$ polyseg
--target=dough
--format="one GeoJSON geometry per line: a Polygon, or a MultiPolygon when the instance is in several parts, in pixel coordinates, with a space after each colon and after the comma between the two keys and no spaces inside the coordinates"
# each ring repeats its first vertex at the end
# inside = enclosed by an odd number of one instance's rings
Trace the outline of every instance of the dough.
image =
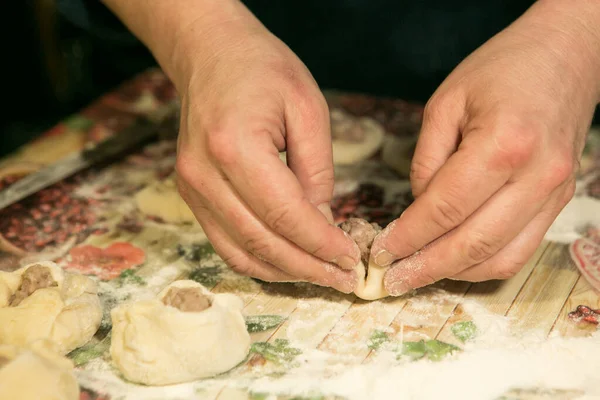
{"type": "Polygon", "coordinates": [[[58,353],[65,354],[89,341],[98,329],[102,316],[102,309],[97,293],[97,285],[93,280],[82,275],[65,272],[53,262],[46,261],[28,265],[11,273],[0,271],[0,344],[10,344],[20,346],[25,346],[39,339],[48,339],[54,342],[58,353]]]}
{"type": "Polygon", "coordinates": [[[371,224],[362,219],[356,218],[350,218],[340,224],[340,228],[346,232],[357,244],[361,252],[361,260],[355,267],[358,279],[358,284],[354,292],[359,297],[366,300],[374,300],[385,297],[389,295],[384,287],[383,280],[387,267],[383,268],[369,262],[371,245],[373,241],[381,229],[376,223],[371,224]]]}
{"type": "Polygon", "coordinates": [[[331,130],[333,150],[333,156],[334,164],[339,165],[346,165],[355,163],[369,158],[375,154],[381,147],[384,137],[385,132],[382,126],[376,121],[368,117],[358,118],[354,117],[340,109],[334,109],[330,111],[331,121],[331,130]]]}
{"type": "Polygon", "coordinates": [[[186,382],[217,375],[233,368],[246,358],[251,343],[241,311],[243,304],[239,298],[230,294],[213,294],[201,285],[191,280],[175,281],[160,292],[157,299],[123,304],[111,311],[113,327],[110,351],[114,363],[127,379],[133,382],[151,385],[164,385],[186,382]]]}
{"type": "Polygon", "coordinates": [[[417,136],[405,137],[399,137],[392,135],[387,135],[383,141],[381,157],[384,163],[398,173],[401,177],[406,178],[410,177],[411,162],[415,149],[417,140],[417,136]]]}
{"type": "Polygon", "coordinates": [[[39,341],[26,348],[9,345],[0,345],[0,400],[78,400],[80,395],[79,386],[73,372],[73,365],[71,361],[55,353],[52,344],[46,341],[39,341]]]}
{"type": "Polygon", "coordinates": [[[157,181],[147,186],[135,195],[135,203],[139,210],[144,214],[161,218],[165,222],[176,224],[188,223],[197,224],[197,220],[189,207],[181,197],[177,189],[174,175],[162,181],[157,181]]]}

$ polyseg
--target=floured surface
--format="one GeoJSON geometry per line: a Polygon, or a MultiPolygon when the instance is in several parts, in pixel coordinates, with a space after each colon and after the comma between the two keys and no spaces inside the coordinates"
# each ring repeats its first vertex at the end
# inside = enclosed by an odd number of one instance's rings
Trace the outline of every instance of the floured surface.
{"type": "MultiPolygon", "coordinates": [[[[0,210],[10,220],[0,242],[0,269],[9,270],[35,257],[53,258],[64,268],[89,274],[98,281],[105,316],[93,341],[68,355],[77,365],[76,373],[83,390],[81,400],[132,399],[148,400],[213,399],[419,399],[450,398],[473,399],[543,399],[599,398],[600,339],[595,319],[600,318],[600,299],[579,270],[593,278],[598,271],[597,252],[600,235],[594,216],[600,215],[599,200],[600,146],[593,145],[586,150],[577,198],[557,222],[544,242],[521,272],[509,281],[472,284],[447,280],[403,297],[369,302],[310,284],[267,284],[233,274],[214,253],[199,225],[179,219],[180,224],[140,212],[134,196],[154,181],[168,179],[174,169],[175,141],[161,140],[111,165],[87,171],[21,203],[21,209],[0,210]],[[124,382],[112,364],[108,351],[111,341],[110,310],[125,302],[153,298],[174,280],[191,279],[218,293],[234,293],[243,301],[246,324],[254,344],[247,359],[231,371],[215,378],[166,387],[147,387],[124,382]],[[78,232],[59,230],[61,214],[53,217],[46,201],[61,202],[63,197],[73,205],[69,218],[77,219],[78,232]],[[19,223],[10,221],[11,213],[20,216],[27,226],[52,228],[39,244],[19,233],[19,223]]],[[[357,216],[384,226],[394,220],[412,201],[409,184],[383,163],[379,153],[359,164],[336,167],[335,197],[332,205],[336,222],[357,216]]],[[[356,116],[370,116],[386,128],[386,136],[409,140],[418,130],[422,108],[396,100],[385,100],[362,96],[328,96],[331,108],[342,107],[356,116]]],[[[137,80],[124,92],[111,93],[98,115],[109,115],[108,120],[82,133],[92,137],[105,134],[115,119],[124,123],[135,113],[165,101],[163,76],[155,71],[137,80]]],[[[95,115],[93,108],[85,112],[88,117],[95,115]]]]}

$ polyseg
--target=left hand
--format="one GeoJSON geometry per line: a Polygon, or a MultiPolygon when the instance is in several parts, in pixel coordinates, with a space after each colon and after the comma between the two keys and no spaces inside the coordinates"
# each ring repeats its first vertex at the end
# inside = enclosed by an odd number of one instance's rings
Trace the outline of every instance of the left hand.
{"type": "Polygon", "coordinates": [[[517,273],[533,254],[553,221],[573,195],[575,187],[575,174],[600,92],[600,31],[599,26],[600,6],[594,1],[540,0],[517,21],[482,46],[461,63],[442,84],[427,104],[421,133],[412,163],[411,180],[415,201],[400,218],[391,223],[375,240],[371,254],[378,265],[387,266],[395,262],[385,275],[385,287],[391,295],[399,295],[445,278],[473,281],[508,278],[517,273]]]}

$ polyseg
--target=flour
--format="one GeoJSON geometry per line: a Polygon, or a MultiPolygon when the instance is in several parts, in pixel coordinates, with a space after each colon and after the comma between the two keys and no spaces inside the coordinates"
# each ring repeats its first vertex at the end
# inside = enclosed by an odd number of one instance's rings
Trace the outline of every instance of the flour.
{"type": "MultiPolygon", "coordinates": [[[[570,243],[581,237],[581,232],[588,226],[600,226],[600,200],[588,196],[584,194],[579,194],[573,198],[561,212],[552,225],[546,234],[545,239],[551,241],[566,243],[570,243]]],[[[587,182],[581,181],[577,183],[577,191],[580,192],[587,182]]]]}

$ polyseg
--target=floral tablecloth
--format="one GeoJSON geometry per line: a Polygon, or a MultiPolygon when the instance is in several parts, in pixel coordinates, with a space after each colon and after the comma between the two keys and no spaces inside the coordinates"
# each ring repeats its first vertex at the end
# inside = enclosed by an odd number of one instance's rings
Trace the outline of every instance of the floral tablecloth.
{"type": "MultiPolygon", "coordinates": [[[[99,282],[106,316],[93,341],[70,354],[76,365],[83,391],[80,399],[139,398],[233,398],[246,391],[229,392],[222,384],[227,378],[172,391],[139,387],[125,383],[111,367],[107,350],[110,342],[110,309],[121,302],[153,295],[173,280],[187,278],[195,280],[217,292],[232,292],[242,297],[246,305],[247,324],[255,342],[248,360],[233,372],[238,386],[244,377],[251,381],[266,375],[281,374],[303,350],[294,346],[287,336],[293,315],[304,314],[302,307],[320,301],[321,310],[332,313],[329,321],[306,337],[321,337],[314,346],[337,353],[346,351],[327,346],[328,338],[335,337],[337,324],[355,310],[363,317],[367,306],[352,296],[342,295],[331,290],[300,284],[269,284],[234,275],[215,254],[198,224],[170,224],[154,216],[141,214],[131,198],[152,181],[163,180],[173,172],[175,157],[176,117],[163,126],[159,140],[132,152],[122,159],[93,167],[37,193],[0,211],[0,269],[8,271],[35,260],[52,259],[67,269],[94,276],[99,282]]],[[[89,142],[99,142],[132,123],[138,115],[149,114],[177,100],[173,87],[159,70],[149,70],[53,128],[42,137],[0,162],[0,189],[82,147],[89,142]]],[[[356,166],[336,168],[336,184],[333,211],[337,221],[356,215],[385,225],[399,216],[412,200],[407,179],[385,166],[378,155],[356,166]]],[[[419,130],[423,107],[399,100],[377,98],[364,95],[327,92],[330,108],[341,108],[354,115],[374,118],[385,128],[386,134],[414,142],[419,130]]],[[[440,331],[434,335],[423,333],[427,340],[406,341],[401,354],[410,353],[416,358],[439,358],[459,348],[461,341],[434,339],[450,325],[455,338],[467,340],[474,327],[467,321],[456,321],[456,309],[462,300],[449,297],[442,301],[454,304],[440,323],[440,331]]],[[[352,356],[369,355],[390,340],[391,334],[380,326],[390,326],[407,307],[407,300],[385,300],[368,307],[374,315],[368,330],[348,340],[360,347],[352,356]]],[[[593,285],[600,285],[600,233],[596,226],[584,226],[580,237],[568,246],[572,261],[593,285]]],[[[594,130],[589,138],[581,165],[577,196],[600,200],[600,135],[594,130]]],[[[595,329],[600,313],[596,304],[582,304],[569,310],[569,323],[589,333],[595,329]]],[[[441,282],[436,288],[451,293],[470,293],[470,284],[441,282]]],[[[254,392],[238,398],[267,398],[267,394],[254,392]]],[[[572,287],[579,282],[574,269],[572,287]]],[[[524,391],[512,398],[528,398],[524,391]]],[[[409,152],[400,156],[411,159],[409,152]]]]}

